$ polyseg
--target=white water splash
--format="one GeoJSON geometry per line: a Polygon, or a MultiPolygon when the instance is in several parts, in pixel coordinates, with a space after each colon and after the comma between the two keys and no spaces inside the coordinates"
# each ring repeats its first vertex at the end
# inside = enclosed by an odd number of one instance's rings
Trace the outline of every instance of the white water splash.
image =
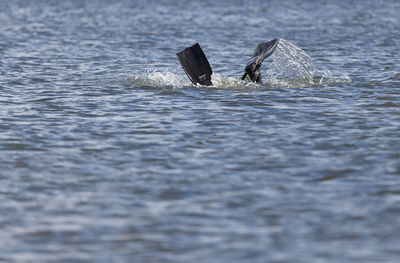
{"type": "Polygon", "coordinates": [[[316,70],[312,62],[310,57],[306,52],[284,39],[280,39],[279,43],[275,51],[272,56],[272,67],[268,71],[268,75],[267,75],[269,79],[279,79],[300,80],[312,82],[314,74],[316,70]]]}
{"type": "MultiPolygon", "coordinates": [[[[190,80],[184,75],[180,75],[170,72],[149,71],[149,72],[139,75],[131,79],[126,80],[132,82],[135,86],[142,87],[149,87],[153,88],[158,87],[181,88],[190,86],[194,86],[193,85],[190,80]]],[[[220,76],[217,72],[212,75],[213,88],[240,88],[257,87],[258,85],[254,83],[245,82],[240,79],[241,78],[220,76]]],[[[197,84],[196,87],[208,87],[197,84]]]]}
{"type": "MultiPolygon", "coordinates": [[[[280,39],[278,46],[272,56],[272,64],[265,67],[268,69],[263,69],[264,72],[263,85],[274,87],[282,87],[293,88],[308,87],[321,84],[323,85],[330,84],[350,83],[351,79],[346,75],[333,74],[328,70],[318,70],[313,64],[310,56],[303,50],[288,41],[284,39],[280,39]]],[[[159,87],[180,88],[194,86],[189,79],[183,74],[178,74],[171,72],[149,71],[133,78],[133,85],[140,87],[159,87]]],[[[215,72],[212,76],[213,88],[255,88],[260,85],[250,82],[242,81],[241,78],[221,76],[215,72]]]]}
{"type": "Polygon", "coordinates": [[[311,57],[304,51],[285,39],[281,39],[275,51],[272,56],[272,67],[268,69],[266,76],[268,77],[264,82],[273,84],[274,85],[280,85],[298,87],[303,87],[318,84],[329,84],[350,83],[351,79],[346,75],[342,75],[332,74],[332,72],[328,70],[319,70],[313,65],[311,57]]]}
{"type": "Polygon", "coordinates": [[[338,74],[340,73],[334,74],[328,70],[316,70],[316,71],[313,78],[313,83],[316,84],[340,84],[351,83],[351,81],[350,77],[345,74],[338,74]]]}
{"type": "Polygon", "coordinates": [[[149,87],[165,87],[180,88],[191,85],[191,82],[184,76],[178,75],[174,73],[170,72],[151,71],[144,74],[142,74],[133,78],[133,83],[137,86],[144,87],[148,86],[149,87]]]}
{"type": "Polygon", "coordinates": [[[259,86],[258,84],[252,82],[242,81],[240,78],[236,77],[230,77],[220,76],[219,74],[215,73],[212,76],[212,81],[214,85],[214,87],[219,88],[236,88],[234,89],[248,88],[250,87],[255,88],[259,86]]]}

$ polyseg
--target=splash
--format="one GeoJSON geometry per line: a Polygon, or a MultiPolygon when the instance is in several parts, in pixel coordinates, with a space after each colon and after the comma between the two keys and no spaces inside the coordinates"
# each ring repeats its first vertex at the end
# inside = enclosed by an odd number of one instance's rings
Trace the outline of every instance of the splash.
{"type": "Polygon", "coordinates": [[[303,80],[310,83],[313,79],[314,74],[316,70],[311,60],[310,56],[307,55],[306,52],[287,41],[283,39],[280,39],[280,42],[272,56],[272,68],[268,72],[268,78],[273,79],[303,80]]]}
{"type": "Polygon", "coordinates": [[[218,88],[237,89],[257,88],[259,85],[255,83],[252,82],[242,81],[241,78],[235,77],[230,77],[220,76],[219,74],[215,73],[212,76],[212,81],[214,85],[214,87],[218,88]]]}
{"type": "MultiPolygon", "coordinates": [[[[127,86],[132,84],[136,87],[147,88],[181,88],[193,86],[190,80],[184,75],[179,75],[172,72],[149,71],[146,73],[144,73],[129,79],[125,79],[127,86]]],[[[257,84],[243,81],[239,78],[235,77],[229,77],[221,76],[217,73],[212,74],[212,80],[213,84],[212,88],[242,88],[257,87],[257,84]]],[[[211,88],[208,86],[203,86],[198,84],[197,87],[204,88],[211,88]]]]}
{"type": "MultiPolygon", "coordinates": [[[[280,87],[294,88],[309,87],[317,85],[324,85],[346,83],[350,83],[351,79],[347,75],[334,74],[328,70],[319,70],[313,65],[311,57],[303,50],[286,40],[281,39],[275,51],[272,55],[272,64],[265,67],[263,77],[263,86],[282,88],[280,87]]],[[[193,86],[190,80],[184,74],[174,72],[180,72],[181,68],[171,68],[171,71],[163,72],[151,70],[127,80],[128,82],[136,87],[165,88],[181,88],[193,86]]],[[[243,81],[237,77],[227,77],[214,73],[212,76],[213,88],[247,89],[261,87],[257,84],[243,81]]],[[[206,89],[211,87],[202,86],[206,89]]],[[[202,87],[200,84],[196,86],[202,87]]]]}
{"type": "Polygon", "coordinates": [[[313,77],[313,83],[316,84],[320,84],[324,85],[331,84],[342,84],[351,83],[351,80],[349,76],[343,73],[344,74],[337,73],[333,74],[331,71],[327,70],[316,70],[316,71],[313,77]]]}
{"type": "Polygon", "coordinates": [[[352,82],[347,75],[332,74],[332,72],[328,70],[318,70],[313,64],[310,56],[304,51],[285,39],[280,39],[279,45],[272,56],[272,67],[268,69],[266,82],[275,85],[279,85],[298,87],[312,86],[317,84],[348,83],[352,82]]]}
{"type": "Polygon", "coordinates": [[[191,82],[186,78],[180,75],[170,72],[149,71],[149,72],[139,75],[135,77],[131,80],[135,86],[140,87],[161,87],[180,88],[191,85],[191,82]]]}

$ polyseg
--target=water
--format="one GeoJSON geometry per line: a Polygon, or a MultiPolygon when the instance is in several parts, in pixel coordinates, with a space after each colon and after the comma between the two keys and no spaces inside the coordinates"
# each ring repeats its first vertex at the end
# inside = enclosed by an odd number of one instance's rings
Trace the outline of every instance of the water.
{"type": "Polygon", "coordinates": [[[138,1],[37,1],[0,1],[0,262],[400,262],[400,219],[400,25],[398,1],[286,1],[138,1]],[[196,42],[201,44],[214,70],[214,87],[193,87],[178,62],[175,53],[196,42]],[[238,80],[257,43],[275,38],[283,38],[275,54],[263,64],[264,85],[247,84],[238,80]]]}

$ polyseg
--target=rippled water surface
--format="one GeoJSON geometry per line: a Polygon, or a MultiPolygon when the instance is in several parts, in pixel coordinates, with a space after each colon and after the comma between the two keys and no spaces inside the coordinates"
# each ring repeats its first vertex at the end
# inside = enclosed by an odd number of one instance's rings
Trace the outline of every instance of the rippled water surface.
{"type": "Polygon", "coordinates": [[[50,1],[4,0],[0,5],[0,262],[400,262],[400,36],[399,1],[263,1],[50,1]],[[192,86],[174,54],[195,42],[200,42],[214,70],[213,87],[192,86]],[[277,37],[283,38],[277,50],[263,65],[264,85],[247,84],[239,79],[257,43],[277,37]]]}

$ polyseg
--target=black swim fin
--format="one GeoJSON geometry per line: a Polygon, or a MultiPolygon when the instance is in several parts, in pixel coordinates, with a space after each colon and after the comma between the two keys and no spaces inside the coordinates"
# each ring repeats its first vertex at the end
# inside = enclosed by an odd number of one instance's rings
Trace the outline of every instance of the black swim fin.
{"type": "Polygon", "coordinates": [[[210,86],[214,85],[211,80],[212,70],[210,65],[203,51],[198,43],[190,47],[186,48],[182,51],[176,54],[182,66],[190,80],[196,85],[197,83],[203,85],[210,86]]]}
{"type": "Polygon", "coordinates": [[[261,65],[264,59],[270,56],[275,50],[279,42],[279,38],[277,38],[272,40],[258,44],[251,58],[248,62],[246,66],[244,76],[243,74],[242,79],[243,81],[246,77],[248,75],[251,81],[258,83],[261,83],[261,75],[260,71],[261,65]]]}

